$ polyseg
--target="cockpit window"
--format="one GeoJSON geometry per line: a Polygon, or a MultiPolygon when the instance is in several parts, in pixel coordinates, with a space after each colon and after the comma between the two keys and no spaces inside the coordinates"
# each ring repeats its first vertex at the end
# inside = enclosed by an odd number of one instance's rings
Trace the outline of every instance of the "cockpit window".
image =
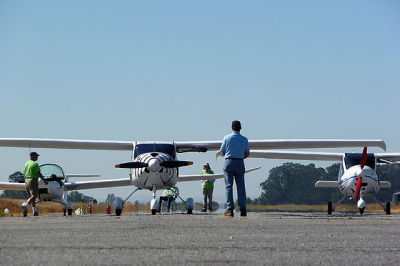
{"type": "Polygon", "coordinates": [[[64,173],[62,169],[62,168],[57,165],[53,164],[43,164],[45,165],[41,165],[40,168],[41,173],[46,180],[51,181],[64,181],[65,177],[64,173]]]}
{"type": "Polygon", "coordinates": [[[170,144],[151,143],[147,143],[143,144],[137,144],[135,147],[134,157],[136,158],[139,155],[144,153],[157,152],[164,153],[169,155],[173,158],[177,157],[176,156],[174,145],[170,144]]]}
{"type": "MultiPolygon", "coordinates": [[[[346,153],[345,156],[344,160],[346,168],[347,169],[355,165],[359,165],[361,164],[361,160],[362,154],[360,153],[346,153]]],[[[375,169],[375,156],[372,154],[367,154],[367,158],[366,165],[373,169],[375,169]]]]}

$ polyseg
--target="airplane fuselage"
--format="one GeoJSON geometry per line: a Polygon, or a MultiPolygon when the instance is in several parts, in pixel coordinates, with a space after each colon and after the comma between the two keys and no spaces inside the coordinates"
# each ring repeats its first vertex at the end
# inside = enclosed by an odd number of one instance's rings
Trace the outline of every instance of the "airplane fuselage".
{"type": "Polygon", "coordinates": [[[39,192],[38,199],[42,201],[56,200],[60,200],[63,199],[64,191],[63,183],[62,182],[52,181],[48,181],[48,185],[44,185],[44,183],[41,179],[39,182],[39,192]]]}
{"type": "Polygon", "coordinates": [[[141,154],[135,158],[134,162],[141,162],[148,163],[148,167],[140,168],[136,168],[131,170],[130,178],[133,185],[141,189],[147,189],[152,190],[154,185],[155,185],[157,189],[163,189],[173,187],[178,181],[178,168],[171,168],[163,167],[159,164],[166,161],[173,161],[174,159],[169,155],[164,153],[158,152],[152,152],[150,153],[145,153],[141,154]]]}
{"type": "Polygon", "coordinates": [[[370,196],[376,194],[379,190],[379,178],[376,172],[376,162],[375,158],[373,154],[367,154],[367,162],[363,169],[360,164],[362,154],[350,153],[344,156],[339,174],[339,188],[341,193],[347,196],[354,196],[356,189],[356,185],[360,176],[362,179],[361,189],[360,193],[364,196],[370,196]]]}
{"type": "Polygon", "coordinates": [[[145,167],[131,169],[130,179],[133,185],[141,189],[147,189],[152,190],[156,185],[156,189],[163,189],[172,187],[178,183],[178,168],[164,167],[160,165],[161,163],[176,160],[176,150],[173,143],[140,143],[135,145],[133,153],[133,162],[144,163],[148,165],[145,167]]]}

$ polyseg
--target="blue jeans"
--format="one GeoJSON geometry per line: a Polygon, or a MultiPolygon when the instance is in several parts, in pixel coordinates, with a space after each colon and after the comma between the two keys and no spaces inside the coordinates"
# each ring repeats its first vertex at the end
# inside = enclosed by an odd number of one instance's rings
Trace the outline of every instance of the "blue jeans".
{"type": "Polygon", "coordinates": [[[161,196],[160,199],[159,205],[157,206],[161,207],[162,201],[167,201],[167,207],[170,207],[172,202],[174,198],[171,196],[166,197],[168,196],[161,196]]]}
{"type": "Polygon", "coordinates": [[[245,170],[244,161],[240,160],[226,159],[223,169],[224,170],[225,188],[226,204],[228,209],[234,209],[233,192],[233,183],[235,180],[237,189],[239,209],[246,209],[246,195],[244,175],[245,175],[245,170]]]}

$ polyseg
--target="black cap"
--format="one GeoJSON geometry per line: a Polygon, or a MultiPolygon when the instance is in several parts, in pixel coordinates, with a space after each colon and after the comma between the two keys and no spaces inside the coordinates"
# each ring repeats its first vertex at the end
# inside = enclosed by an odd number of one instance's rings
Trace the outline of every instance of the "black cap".
{"type": "Polygon", "coordinates": [[[232,127],[235,128],[240,129],[241,128],[241,124],[240,121],[235,120],[233,121],[232,122],[232,127]]]}
{"type": "Polygon", "coordinates": [[[39,156],[39,154],[35,152],[31,152],[30,155],[31,156],[39,156]]]}

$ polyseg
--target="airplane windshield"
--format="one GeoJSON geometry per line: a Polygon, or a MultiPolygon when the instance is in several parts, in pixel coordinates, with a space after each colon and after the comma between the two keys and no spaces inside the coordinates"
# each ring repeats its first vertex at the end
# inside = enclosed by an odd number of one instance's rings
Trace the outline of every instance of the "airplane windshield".
{"type": "MultiPolygon", "coordinates": [[[[355,165],[359,165],[361,164],[361,160],[362,154],[360,153],[346,153],[345,156],[344,160],[346,167],[346,169],[348,169],[353,166],[355,165]]],[[[367,158],[366,165],[373,169],[375,169],[375,158],[373,154],[367,154],[367,158]]]]}
{"type": "Polygon", "coordinates": [[[145,144],[137,144],[135,147],[135,158],[139,155],[144,153],[157,152],[164,153],[169,155],[173,158],[175,158],[175,150],[174,145],[170,144],[151,143],[147,143],[145,144]]]}
{"type": "Polygon", "coordinates": [[[65,180],[65,176],[63,171],[62,168],[57,165],[53,164],[43,164],[45,165],[41,165],[40,168],[41,173],[47,181],[63,181],[65,180]]]}

